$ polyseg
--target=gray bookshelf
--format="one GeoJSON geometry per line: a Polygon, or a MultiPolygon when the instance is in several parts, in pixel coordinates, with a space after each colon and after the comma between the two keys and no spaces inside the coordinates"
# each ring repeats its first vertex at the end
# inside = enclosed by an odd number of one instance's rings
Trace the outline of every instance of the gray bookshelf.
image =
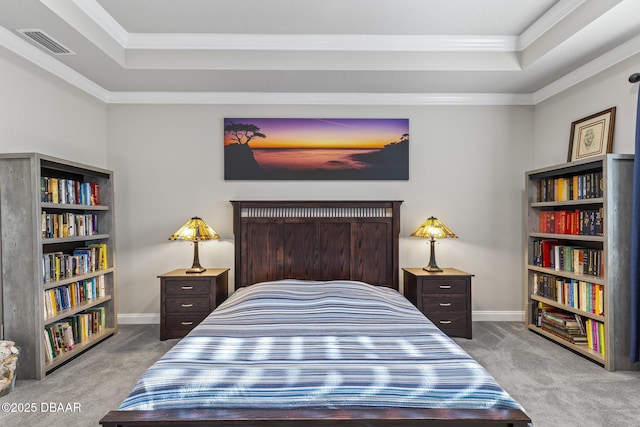
{"type": "Polygon", "coordinates": [[[15,341],[21,349],[17,375],[18,379],[42,379],[50,372],[117,332],[114,238],[113,211],[113,173],[107,170],[35,153],[0,154],[0,201],[1,257],[2,267],[1,284],[3,308],[2,319],[4,339],[15,341]],[[101,329],[75,345],[72,350],[63,352],[52,358],[46,358],[45,327],[58,323],[68,318],[87,312],[87,310],[100,310],[104,312],[104,324],[101,329]],[[45,269],[43,265],[43,254],[54,252],[71,254],[75,248],[91,246],[97,244],[107,244],[107,267],[94,271],[80,272],[73,275],[45,281],[45,269]],[[99,204],[95,205],[67,201],[63,203],[53,203],[42,199],[44,177],[98,184],[99,204]],[[53,314],[46,312],[45,291],[84,281],[99,281],[104,282],[104,295],[87,300],[53,314]],[[43,212],[53,215],[75,215],[90,216],[97,223],[97,233],[86,235],[68,235],[51,237],[46,234],[43,212]]]}
{"type": "Polygon", "coordinates": [[[527,328],[601,365],[607,370],[637,370],[640,366],[629,362],[630,322],[630,260],[631,198],[634,156],[628,155],[608,154],[526,172],[526,189],[527,205],[526,209],[525,288],[525,321],[527,328]],[[583,344],[575,344],[538,326],[536,308],[540,303],[570,313],[579,315],[584,322],[589,319],[603,324],[604,336],[604,351],[596,351],[583,344]],[[567,246],[600,250],[602,259],[602,272],[598,276],[552,267],[535,265],[534,258],[537,253],[534,246],[535,242],[546,239],[555,239],[567,246]],[[542,275],[566,281],[585,282],[602,286],[604,312],[599,315],[582,308],[566,304],[564,298],[540,295],[541,291],[535,291],[535,278],[542,275]],[[602,180],[601,193],[588,198],[579,199],[538,201],[538,182],[547,179],[566,178],[571,179],[575,176],[593,174],[601,174],[602,180]],[[560,211],[598,211],[602,212],[601,225],[602,233],[593,235],[546,232],[540,230],[540,217],[543,211],[560,211]]]}

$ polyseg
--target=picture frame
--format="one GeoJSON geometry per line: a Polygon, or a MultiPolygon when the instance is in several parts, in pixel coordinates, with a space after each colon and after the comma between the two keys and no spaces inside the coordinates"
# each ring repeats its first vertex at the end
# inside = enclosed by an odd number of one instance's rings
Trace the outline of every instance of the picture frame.
{"type": "Polygon", "coordinates": [[[319,118],[237,117],[224,119],[224,180],[292,180],[409,180],[409,118],[319,118]]]}
{"type": "Polygon", "coordinates": [[[613,107],[573,122],[572,121],[567,162],[569,162],[589,157],[610,153],[612,152],[616,107],[613,107]]]}

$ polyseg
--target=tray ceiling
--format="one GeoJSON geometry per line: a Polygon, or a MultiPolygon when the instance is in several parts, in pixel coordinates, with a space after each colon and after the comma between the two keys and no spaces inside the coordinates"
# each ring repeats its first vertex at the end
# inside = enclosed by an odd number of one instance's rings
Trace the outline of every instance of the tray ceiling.
{"type": "Polygon", "coordinates": [[[364,101],[372,97],[419,102],[423,99],[496,96],[531,104],[640,51],[640,2],[636,0],[329,0],[25,0],[0,0],[0,44],[109,103],[146,98],[150,101],[168,97],[205,101],[215,95],[218,99],[264,97],[290,96],[320,101],[338,96],[364,101]],[[63,55],[53,54],[22,34],[20,30],[39,30],[73,53],[63,55]]]}

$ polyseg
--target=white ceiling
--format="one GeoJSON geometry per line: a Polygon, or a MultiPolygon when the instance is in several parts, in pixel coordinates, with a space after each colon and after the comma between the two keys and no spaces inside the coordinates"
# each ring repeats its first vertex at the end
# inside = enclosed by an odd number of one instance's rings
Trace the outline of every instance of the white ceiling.
{"type": "Polygon", "coordinates": [[[535,103],[640,51],[640,0],[187,0],[0,0],[0,44],[106,102],[160,102],[165,101],[238,102],[285,99],[321,103],[340,99],[355,103],[371,101],[412,103],[453,102],[457,99],[492,99],[512,103],[535,103]],[[40,29],[76,54],[52,55],[17,31],[22,29],[40,29]]]}

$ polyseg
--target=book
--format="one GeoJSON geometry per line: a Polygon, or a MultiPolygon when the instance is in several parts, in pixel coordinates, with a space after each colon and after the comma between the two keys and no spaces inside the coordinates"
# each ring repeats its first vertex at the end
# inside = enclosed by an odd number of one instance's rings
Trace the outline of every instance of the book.
{"type": "Polygon", "coordinates": [[[66,351],[70,351],[74,349],[75,345],[75,342],[73,336],[73,330],[71,326],[68,322],[65,322],[61,324],[61,328],[63,336],[63,340],[65,347],[66,351]]]}
{"type": "Polygon", "coordinates": [[[561,310],[554,307],[542,306],[541,311],[541,328],[565,340],[577,345],[588,345],[588,340],[582,318],[579,315],[561,310]]]}
{"type": "Polygon", "coordinates": [[[93,205],[100,205],[99,190],[99,185],[95,183],[91,183],[90,186],[91,191],[90,196],[90,204],[93,205]]]}
{"type": "Polygon", "coordinates": [[[50,337],[46,329],[43,330],[44,338],[43,340],[44,344],[45,361],[48,363],[52,362],[55,356],[55,354],[53,351],[51,344],[50,337]]]}
{"type": "Polygon", "coordinates": [[[89,248],[92,248],[96,250],[96,259],[97,257],[96,266],[96,270],[103,270],[108,268],[107,250],[107,246],[104,242],[99,244],[95,244],[89,245],[89,248]]]}

